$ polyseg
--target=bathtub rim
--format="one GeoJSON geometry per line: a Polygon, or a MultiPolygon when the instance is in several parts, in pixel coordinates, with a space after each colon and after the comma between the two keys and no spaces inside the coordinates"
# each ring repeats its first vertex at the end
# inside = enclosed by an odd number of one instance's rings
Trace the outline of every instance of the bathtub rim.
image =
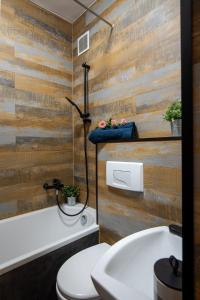
{"type": "MultiPolygon", "coordinates": [[[[30,215],[34,215],[39,213],[43,211],[49,210],[53,210],[57,208],[58,213],[59,211],[58,206],[56,205],[52,205],[54,206],[51,206],[35,210],[27,212],[13,216],[0,219],[0,224],[2,223],[6,223],[12,221],[10,220],[15,220],[24,218],[30,215]]],[[[80,214],[83,214],[85,210],[91,212],[96,222],[96,214],[95,216],[96,209],[89,206],[85,207],[87,208],[80,214]]],[[[70,206],[67,204],[63,204],[64,210],[65,208],[65,207],[70,209],[71,207],[72,209],[76,207],[81,209],[84,206],[80,203],[79,203],[74,206],[70,206]]]]}
{"type": "MultiPolygon", "coordinates": [[[[96,218],[94,218],[94,224],[93,224],[86,228],[73,234],[66,238],[63,238],[47,245],[39,248],[35,250],[19,256],[17,258],[11,259],[4,263],[0,264],[0,276],[4,274],[28,263],[42,256],[52,252],[69,244],[81,238],[91,234],[97,231],[99,231],[99,226],[96,222],[96,218]]],[[[55,210],[57,206],[52,206],[50,207],[49,207],[19,215],[4,219],[0,220],[0,224],[3,223],[12,222],[12,220],[15,220],[27,217],[27,216],[36,214],[42,211],[51,210],[55,210]]],[[[91,208],[92,207],[87,207],[86,210],[95,215],[95,209],[91,208]]],[[[83,205],[79,204],[77,206],[81,207],[83,205]]]]}

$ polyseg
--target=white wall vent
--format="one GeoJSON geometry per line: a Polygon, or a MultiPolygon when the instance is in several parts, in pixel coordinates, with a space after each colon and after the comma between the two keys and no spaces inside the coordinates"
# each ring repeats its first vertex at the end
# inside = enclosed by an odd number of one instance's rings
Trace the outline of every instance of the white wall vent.
{"type": "Polygon", "coordinates": [[[88,50],[89,48],[89,31],[86,32],[78,38],[77,43],[78,52],[78,56],[82,54],[88,50]]]}

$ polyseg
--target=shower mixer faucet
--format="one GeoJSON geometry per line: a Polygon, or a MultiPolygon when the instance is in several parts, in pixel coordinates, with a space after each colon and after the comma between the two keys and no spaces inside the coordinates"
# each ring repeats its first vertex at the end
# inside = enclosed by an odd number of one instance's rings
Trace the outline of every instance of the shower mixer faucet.
{"type": "Polygon", "coordinates": [[[44,183],[43,187],[46,191],[52,189],[54,189],[58,191],[59,190],[63,190],[61,189],[65,186],[64,185],[59,179],[53,179],[52,184],[53,185],[49,185],[46,181],[46,183],[44,183]]]}

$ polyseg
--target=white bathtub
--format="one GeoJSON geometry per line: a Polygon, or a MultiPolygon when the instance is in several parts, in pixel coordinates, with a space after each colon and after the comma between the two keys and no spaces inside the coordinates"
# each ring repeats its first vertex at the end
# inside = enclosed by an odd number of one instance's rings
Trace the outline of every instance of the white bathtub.
{"type": "MultiPolygon", "coordinates": [[[[68,217],[59,212],[57,205],[52,207],[43,209],[11,218],[5,219],[0,221],[0,275],[12,270],[43,255],[55,250],[70,243],[96,231],[100,228],[96,223],[96,210],[88,207],[80,216],[74,217],[68,217]],[[81,224],[81,218],[83,215],[87,215],[87,223],[84,225],[81,224]]],[[[66,205],[64,209],[69,213],[76,213],[82,207],[80,204],[75,207],[69,207],[66,205]]]]}

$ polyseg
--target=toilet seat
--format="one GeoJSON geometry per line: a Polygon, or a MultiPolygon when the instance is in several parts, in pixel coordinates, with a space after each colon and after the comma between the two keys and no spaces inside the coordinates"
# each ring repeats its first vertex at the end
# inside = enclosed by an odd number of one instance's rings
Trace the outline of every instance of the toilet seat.
{"type": "Polygon", "coordinates": [[[100,298],[92,282],[90,275],[91,271],[97,262],[100,258],[110,247],[107,243],[102,243],[86,249],[76,254],[66,261],[60,269],[57,276],[57,292],[59,300],[99,300],[100,298]]]}

